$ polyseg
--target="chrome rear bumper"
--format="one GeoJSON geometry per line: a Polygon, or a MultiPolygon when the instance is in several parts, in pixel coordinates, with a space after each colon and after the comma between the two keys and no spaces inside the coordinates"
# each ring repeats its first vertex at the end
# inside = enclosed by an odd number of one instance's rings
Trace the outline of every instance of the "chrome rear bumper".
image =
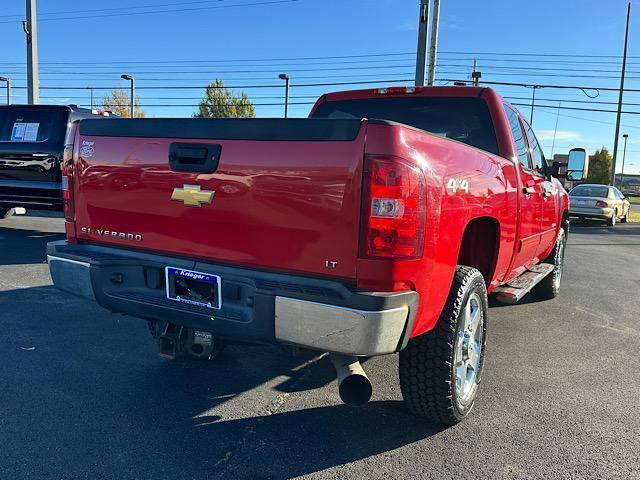
{"type": "Polygon", "coordinates": [[[407,305],[380,311],[369,311],[312,302],[284,297],[275,297],[275,331],[276,339],[283,342],[336,353],[360,356],[372,356],[392,353],[396,351],[404,333],[409,316],[409,306],[407,305]]]}
{"type": "Polygon", "coordinates": [[[61,290],[91,300],[112,311],[151,320],[173,323],[208,332],[225,339],[263,343],[284,343],[322,351],[354,356],[373,356],[393,353],[403,349],[408,342],[418,308],[419,296],[415,291],[391,292],[361,292],[332,280],[292,276],[213,264],[198,264],[197,271],[212,272],[221,277],[223,287],[222,308],[214,311],[180,306],[167,299],[161,273],[167,265],[178,265],[185,260],[103,246],[72,244],[62,241],[48,244],[48,262],[54,285],[61,290]],[[303,286],[311,293],[301,292],[303,286]]]}

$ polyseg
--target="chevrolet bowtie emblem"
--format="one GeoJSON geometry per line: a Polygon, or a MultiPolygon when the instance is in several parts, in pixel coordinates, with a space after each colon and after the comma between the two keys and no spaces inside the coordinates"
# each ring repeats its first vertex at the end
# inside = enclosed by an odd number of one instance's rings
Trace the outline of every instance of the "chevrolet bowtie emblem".
{"type": "Polygon", "coordinates": [[[183,188],[175,188],[170,199],[183,202],[186,206],[201,207],[203,203],[206,204],[211,204],[214,196],[215,192],[210,190],[201,190],[201,187],[197,185],[184,185],[183,188]]]}

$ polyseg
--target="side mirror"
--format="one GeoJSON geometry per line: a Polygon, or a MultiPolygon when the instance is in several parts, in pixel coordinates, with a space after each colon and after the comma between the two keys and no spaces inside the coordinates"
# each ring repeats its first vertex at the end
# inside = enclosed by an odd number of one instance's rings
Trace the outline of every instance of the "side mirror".
{"type": "Polygon", "coordinates": [[[568,157],[566,179],[570,181],[580,181],[586,179],[588,174],[588,157],[585,148],[575,148],[570,150],[568,157]]]}

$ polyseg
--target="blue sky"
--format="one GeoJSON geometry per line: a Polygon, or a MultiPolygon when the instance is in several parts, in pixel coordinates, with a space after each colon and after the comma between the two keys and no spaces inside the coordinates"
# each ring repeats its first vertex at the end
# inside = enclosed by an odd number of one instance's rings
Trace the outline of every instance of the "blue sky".
{"type": "MultiPolygon", "coordinates": [[[[292,80],[291,116],[306,116],[315,97],[327,91],[362,87],[337,85],[303,86],[316,83],[359,82],[411,79],[414,72],[418,0],[96,0],[82,3],[71,0],[38,0],[42,102],[90,104],[90,90],[69,87],[92,87],[95,100],[114,87],[128,87],[119,74],[135,74],[141,104],[150,116],[189,116],[195,109],[205,84],[217,77],[247,92],[257,105],[258,116],[281,116],[281,99],[284,89],[276,74],[288,71],[292,80]]],[[[534,2],[442,0],[438,81],[468,78],[475,57],[486,81],[617,87],[626,7],[625,0],[538,1],[534,2]]],[[[573,146],[586,146],[590,151],[603,145],[613,148],[615,114],[574,110],[565,108],[616,109],[617,92],[587,90],[592,100],[580,91],[545,88],[536,91],[539,106],[535,109],[534,124],[548,157],[553,152],[564,153],[573,146]]],[[[12,77],[15,87],[25,86],[25,42],[20,21],[24,11],[24,0],[2,0],[5,7],[0,15],[0,74],[12,77]]],[[[624,115],[622,133],[630,134],[625,173],[640,173],[640,115],[624,115]]],[[[627,88],[640,88],[640,10],[632,13],[627,88]]],[[[532,89],[501,86],[495,88],[514,103],[529,104],[532,89]]],[[[625,93],[626,111],[640,111],[640,92],[625,93]]],[[[16,87],[14,101],[23,103],[25,91],[16,87]]],[[[528,116],[528,106],[518,107],[528,116]]]]}

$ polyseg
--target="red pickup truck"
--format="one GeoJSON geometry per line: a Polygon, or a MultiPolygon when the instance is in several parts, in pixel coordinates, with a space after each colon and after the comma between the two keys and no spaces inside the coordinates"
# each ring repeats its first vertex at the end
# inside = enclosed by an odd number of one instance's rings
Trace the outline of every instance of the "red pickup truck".
{"type": "Polygon", "coordinates": [[[329,352],[337,370],[341,398],[349,404],[366,403],[373,390],[357,358],[398,353],[401,391],[412,412],[446,424],[458,422],[472,410],[481,376],[486,336],[487,294],[493,292],[498,300],[514,303],[530,291],[542,299],[553,298],[559,291],[568,226],[568,196],[549,168],[532,129],[518,112],[491,89],[472,87],[397,87],[326,94],[316,102],[309,119],[127,119],[108,121],[82,120],[65,152],[63,185],[67,240],[48,244],[48,262],[56,287],[92,299],[110,311],[147,319],[163,355],[172,358],[182,354],[210,358],[227,342],[262,342],[297,346],[329,352]]]}

